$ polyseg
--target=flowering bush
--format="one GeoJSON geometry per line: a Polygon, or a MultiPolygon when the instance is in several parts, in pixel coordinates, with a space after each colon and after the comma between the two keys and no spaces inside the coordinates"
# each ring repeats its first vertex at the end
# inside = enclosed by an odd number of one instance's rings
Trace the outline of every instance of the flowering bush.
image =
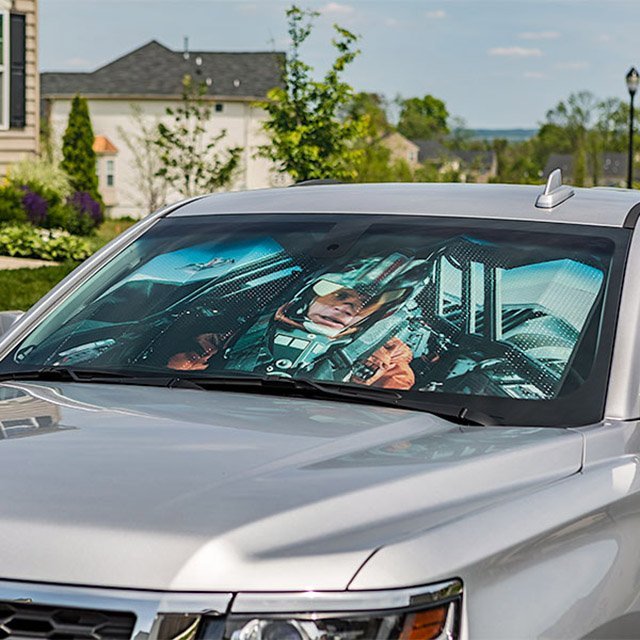
{"type": "Polygon", "coordinates": [[[68,178],[62,169],[49,161],[37,158],[29,158],[11,166],[8,172],[6,184],[0,188],[0,222],[21,222],[28,221],[34,225],[49,228],[61,228],[78,235],[89,235],[103,220],[102,206],[88,192],[72,192],[68,178]]]}
{"type": "Polygon", "coordinates": [[[87,215],[90,219],[94,227],[99,225],[103,220],[102,208],[99,202],[97,202],[88,192],[76,192],[68,199],[67,203],[78,211],[80,216],[87,215]]]}
{"type": "Polygon", "coordinates": [[[29,187],[23,186],[22,189],[24,193],[22,200],[22,206],[26,213],[28,221],[35,225],[39,226],[43,224],[46,218],[48,210],[48,201],[38,193],[29,189],[29,187]]]}
{"type": "Polygon", "coordinates": [[[44,225],[48,228],[60,228],[76,235],[89,235],[102,222],[103,217],[100,205],[87,193],[82,192],[76,192],[65,201],[51,207],[47,215],[44,225]]]}
{"type": "Polygon", "coordinates": [[[28,224],[0,226],[0,254],[16,257],[35,258],[57,261],[78,261],[86,259],[93,252],[90,244],[86,239],[71,235],[66,231],[58,229],[50,230],[36,228],[28,224]]]}

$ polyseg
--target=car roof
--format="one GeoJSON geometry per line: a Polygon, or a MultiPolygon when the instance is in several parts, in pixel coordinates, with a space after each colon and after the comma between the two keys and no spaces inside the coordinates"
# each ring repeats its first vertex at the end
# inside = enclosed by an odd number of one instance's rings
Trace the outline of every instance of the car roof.
{"type": "Polygon", "coordinates": [[[170,212],[169,217],[194,216],[219,214],[295,213],[299,214],[326,213],[397,214],[460,217],[582,224],[613,227],[634,226],[639,213],[640,203],[640,192],[632,190],[597,188],[574,188],[574,195],[562,203],[550,209],[536,207],[536,199],[543,190],[542,186],[526,185],[421,183],[343,184],[303,185],[293,187],[213,194],[188,202],[170,212]]]}

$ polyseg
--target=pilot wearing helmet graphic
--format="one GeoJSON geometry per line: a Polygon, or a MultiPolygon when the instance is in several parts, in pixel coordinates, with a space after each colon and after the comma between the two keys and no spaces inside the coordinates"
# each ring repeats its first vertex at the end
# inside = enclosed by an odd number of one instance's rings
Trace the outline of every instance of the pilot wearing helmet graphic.
{"type": "Polygon", "coordinates": [[[346,266],[341,273],[316,274],[290,299],[275,310],[260,316],[247,328],[237,332],[200,334],[196,339],[199,349],[172,355],[167,366],[172,369],[185,370],[225,369],[287,377],[304,377],[337,382],[350,382],[383,388],[410,389],[416,380],[410,366],[414,353],[397,335],[402,314],[397,312],[404,306],[411,307],[411,300],[427,281],[422,262],[395,252],[389,256],[361,259],[346,266]]]}

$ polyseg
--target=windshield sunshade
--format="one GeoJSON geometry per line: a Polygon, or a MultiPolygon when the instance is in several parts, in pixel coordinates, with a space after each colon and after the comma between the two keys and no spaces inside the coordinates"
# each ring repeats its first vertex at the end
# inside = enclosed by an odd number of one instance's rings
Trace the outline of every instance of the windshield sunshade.
{"type": "Polygon", "coordinates": [[[72,294],[0,364],[0,372],[32,371],[40,367],[68,367],[200,377],[243,373],[396,390],[414,406],[421,399],[470,407],[517,424],[549,424],[568,396],[585,395],[564,423],[596,419],[603,401],[615,317],[607,312],[618,292],[627,239],[623,230],[581,228],[563,225],[453,221],[424,217],[341,215],[251,215],[163,219],[72,294]]]}

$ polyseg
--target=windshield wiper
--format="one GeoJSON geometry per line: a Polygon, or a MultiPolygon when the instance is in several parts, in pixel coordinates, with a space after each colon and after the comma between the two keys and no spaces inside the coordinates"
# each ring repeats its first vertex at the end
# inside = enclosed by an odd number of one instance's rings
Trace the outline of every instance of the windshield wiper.
{"type": "Polygon", "coordinates": [[[146,372],[133,372],[98,369],[92,369],[65,367],[45,367],[38,369],[0,373],[0,382],[9,380],[22,381],[29,381],[33,380],[42,381],[88,383],[130,384],[137,385],[167,387],[171,388],[178,387],[182,388],[203,389],[200,385],[187,379],[172,375],[156,375],[146,372]]]}
{"type": "Polygon", "coordinates": [[[349,385],[331,382],[321,382],[305,378],[289,378],[276,376],[227,373],[223,376],[166,375],[144,372],[65,367],[56,366],[30,370],[0,373],[0,382],[10,380],[68,382],[135,385],[204,390],[222,390],[323,399],[372,404],[396,408],[427,412],[458,424],[485,426],[498,424],[496,419],[489,415],[465,407],[413,399],[396,390],[349,385]]]}
{"type": "Polygon", "coordinates": [[[200,388],[210,390],[226,390],[265,393],[287,396],[297,396],[373,404],[402,409],[408,409],[427,412],[450,421],[465,425],[488,426],[497,424],[496,419],[489,415],[463,406],[449,405],[412,399],[397,390],[348,385],[330,382],[321,382],[305,378],[288,378],[279,376],[241,375],[230,373],[224,376],[212,376],[184,377],[179,380],[194,383],[200,388]]]}

